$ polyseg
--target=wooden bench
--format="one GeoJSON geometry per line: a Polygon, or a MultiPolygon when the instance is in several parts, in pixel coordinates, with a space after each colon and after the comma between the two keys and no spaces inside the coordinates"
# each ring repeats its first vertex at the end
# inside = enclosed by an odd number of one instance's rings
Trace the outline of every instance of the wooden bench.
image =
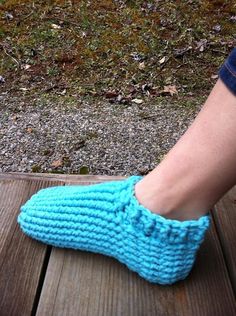
{"type": "Polygon", "coordinates": [[[150,316],[155,315],[218,316],[231,316],[236,315],[235,295],[236,285],[236,187],[225,195],[212,212],[212,225],[199,252],[193,270],[188,278],[171,286],[162,286],[148,283],[114,259],[103,255],[65,249],[58,249],[44,245],[25,236],[21,231],[16,221],[20,206],[34,193],[44,187],[59,185],[89,184],[104,181],[123,179],[120,177],[37,174],[3,173],[0,176],[0,316],[7,316],[13,315],[20,316],[37,315],[92,316],[150,316]]]}

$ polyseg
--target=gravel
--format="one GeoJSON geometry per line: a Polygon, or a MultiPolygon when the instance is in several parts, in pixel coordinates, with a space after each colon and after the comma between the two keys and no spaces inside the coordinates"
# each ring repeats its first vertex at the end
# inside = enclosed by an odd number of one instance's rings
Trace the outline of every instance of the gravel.
{"type": "Polygon", "coordinates": [[[134,104],[130,105],[114,104],[94,99],[89,101],[83,100],[77,103],[66,105],[60,101],[56,102],[34,99],[31,104],[18,97],[12,97],[5,95],[0,95],[0,172],[40,172],[79,173],[88,166],[90,174],[123,175],[144,174],[153,169],[184,132],[196,115],[197,109],[189,108],[168,104],[166,100],[153,104],[134,104]]]}

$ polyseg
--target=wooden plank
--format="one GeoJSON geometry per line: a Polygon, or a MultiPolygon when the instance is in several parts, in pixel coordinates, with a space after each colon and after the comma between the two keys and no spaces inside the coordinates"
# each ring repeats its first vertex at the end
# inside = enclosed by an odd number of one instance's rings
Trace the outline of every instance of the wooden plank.
{"type": "Polygon", "coordinates": [[[211,228],[207,233],[206,239],[201,248],[198,254],[197,260],[190,277],[185,280],[185,291],[187,298],[188,306],[188,310],[185,311],[184,315],[215,315],[219,316],[224,315],[236,315],[236,307],[235,300],[228,273],[215,227],[214,222],[212,222],[211,228]]]}
{"type": "Polygon", "coordinates": [[[120,180],[126,178],[122,176],[117,176],[95,175],[90,175],[60,174],[38,173],[29,173],[13,172],[9,172],[7,173],[0,173],[0,180],[4,179],[25,180],[31,179],[32,180],[56,180],[75,184],[77,183],[86,184],[89,182],[94,183],[114,180],[120,180]]]}
{"type": "Polygon", "coordinates": [[[207,237],[199,252],[195,266],[190,276],[184,281],[179,282],[171,286],[161,286],[152,284],[140,278],[137,274],[130,271],[122,264],[112,258],[86,252],[58,249],[53,248],[50,259],[37,311],[37,316],[51,315],[60,316],[70,316],[75,315],[87,316],[94,315],[98,316],[123,315],[135,316],[152,315],[173,315],[200,316],[209,315],[220,316],[224,314],[230,316],[236,315],[236,309],[232,290],[217,235],[213,223],[211,230],[207,233],[207,237]]]}
{"type": "Polygon", "coordinates": [[[217,229],[220,239],[222,245],[223,251],[228,269],[234,290],[236,296],[236,186],[230,190],[216,205],[213,214],[217,229]]]}
{"type": "Polygon", "coordinates": [[[0,181],[0,270],[0,315],[6,316],[13,315],[31,315],[41,273],[47,247],[29,238],[22,233],[16,221],[20,206],[35,192],[44,187],[61,184],[58,182],[22,180],[19,181],[6,179],[0,181]]]}

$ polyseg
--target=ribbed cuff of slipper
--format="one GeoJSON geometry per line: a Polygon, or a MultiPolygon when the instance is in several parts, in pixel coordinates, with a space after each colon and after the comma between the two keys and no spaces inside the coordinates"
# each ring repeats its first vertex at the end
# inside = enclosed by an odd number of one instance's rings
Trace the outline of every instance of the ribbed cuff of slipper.
{"type": "Polygon", "coordinates": [[[210,223],[209,214],[196,220],[180,221],[167,219],[150,211],[141,205],[135,197],[134,186],[142,177],[132,176],[125,180],[109,182],[86,186],[60,186],[40,190],[21,208],[21,212],[18,218],[18,222],[25,233],[35,239],[54,246],[71,248],[99,253],[116,258],[148,281],[161,284],[171,284],[186,277],[189,273],[194,263],[197,251],[204,238],[205,233],[210,223]]]}

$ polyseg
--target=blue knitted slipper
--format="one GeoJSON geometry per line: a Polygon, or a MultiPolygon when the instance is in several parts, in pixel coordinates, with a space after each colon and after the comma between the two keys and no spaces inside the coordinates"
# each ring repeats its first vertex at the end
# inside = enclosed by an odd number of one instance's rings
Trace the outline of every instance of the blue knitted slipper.
{"type": "Polygon", "coordinates": [[[166,284],[171,284],[186,277],[189,273],[194,263],[197,251],[203,239],[210,222],[209,214],[196,220],[180,221],[167,219],[151,212],[137,202],[134,192],[134,185],[143,177],[133,176],[125,180],[108,182],[87,186],[60,186],[43,189],[34,195],[21,208],[21,212],[18,218],[18,222],[25,233],[31,237],[50,245],[60,247],[71,248],[99,253],[116,258],[131,270],[137,272],[140,276],[153,283],[166,284]]]}

